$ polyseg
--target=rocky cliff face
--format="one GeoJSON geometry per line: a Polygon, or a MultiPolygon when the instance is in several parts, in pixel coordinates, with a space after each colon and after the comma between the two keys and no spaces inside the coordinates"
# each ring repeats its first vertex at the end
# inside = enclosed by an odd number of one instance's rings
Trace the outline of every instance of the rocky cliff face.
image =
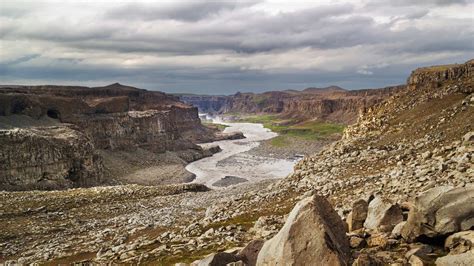
{"type": "Polygon", "coordinates": [[[0,130],[0,187],[7,190],[30,189],[47,189],[68,188],[78,186],[91,186],[102,182],[102,163],[92,144],[85,135],[78,131],[65,126],[54,126],[52,127],[42,127],[26,129],[0,130]]]}
{"type": "Polygon", "coordinates": [[[302,120],[315,119],[319,119],[345,123],[349,124],[355,121],[359,113],[372,106],[380,102],[405,86],[396,86],[379,89],[348,91],[338,87],[333,86],[325,88],[309,88],[302,91],[276,91],[259,94],[249,93],[240,93],[230,96],[180,96],[183,100],[198,107],[201,112],[224,113],[262,113],[279,114],[285,117],[302,120]]]}
{"type": "MultiPolygon", "coordinates": [[[[149,111],[132,111],[120,113],[104,114],[100,114],[76,118],[75,123],[85,130],[82,131],[93,141],[95,147],[99,149],[122,150],[132,150],[138,147],[155,152],[160,152],[176,150],[181,150],[194,147],[192,143],[182,138],[180,128],[174,119],[180,119],[171,115],[169,111],[147,110],[149,111]]],[[[185,130],[192,130],[187,128],[185,130]]]]}
{"type": "Polygon", "coordinates": [[[200,139],[212,139],[212,133],[201,125],[197,109],[178,101],[176,97],[159,92],[153,92],[116,84],[110,86],[93,88],[81,87],[37,86],[0,87],[0,115],[3,121],[0,138],[3,158],[1,159],[3,170],[0,180],[0,188],[58,187],[87,186],[102,183],[101,162],[94,153],[94,149],[132,151],[138,148],[154,152],[193,150],[193,158],[199,153],[204,154],[201,148],[193,143],[200,139]],[[44,127],[36,127],[42,122],[32,123],[32,120],[41,121],[54,121],[57,126],[68,132],[67,142],[48,133],[52,129],[44,127]],[[35,143],[37,138],[42,145],[27,145],[24,143],[35,143]],[[52,156],[44,155],[45,150],[52,150],[52,156]],[[48,180],[49,186],[43,186],[43,180],[48,180]],[[22,128],[19,134],[14,127],[22,128]],[[94,170],[80,170],[89,168],[94,170]]]}

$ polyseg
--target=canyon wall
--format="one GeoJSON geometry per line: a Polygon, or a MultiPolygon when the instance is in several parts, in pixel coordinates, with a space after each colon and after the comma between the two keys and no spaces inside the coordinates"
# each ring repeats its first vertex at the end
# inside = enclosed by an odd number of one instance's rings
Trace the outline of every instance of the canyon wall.
{"type": "MultiPolygon", "coordinates": [[[[399,123],[399,127],[410,125],[414,128],[418,129],[409,136],[417,135],[427,130],[427,128],[420,128],[420,124],[412,124],[418,117],[414,115],[407,116],[403,114],[409,112],[416,107],[428,102],[437,100],[440,106],[456,101],[456,95],[462,98],[463,96],[474,92],[474,59],[462,64],[448,65],[420,68],[412,72],[407,81],[407,88],[388,98],[383,102],[375,105],[365,110],[358,119],[358,123],[345,129],[344,137],[349,138],[366,137],[374,134],[378,135],[392,127],[394,123],[399,123]]],[[[420,114],[428,116],[426,112],[431,113],[433,117],[435,113],[443,111],[433,105],[419,110],[420,114]]],[[[449,132],[454,135],[456,135],[452,128],[447,127],[444,136],[449,132]]],[[[444,124],[443,121],[429,121],[438,125],[444,124]]],[[[464,124],[469,127],[469,123],[458,122],[464,124]]],[[[467,122],[472,122],[472,118],[469,118],[467,122]]]]}
{"type": "Polygon", "coordinates": [[[225,112],[229,102],[232,96],[224,96],[202,95],[185,94],[179,96],[180,99],[187,103],[197,107],[201,113],[218,113],[225,112]]]}
{"type": "Polygon", "coordinates": [[[132,151],[138,149],[143,149],[156,153],[162,153],[168,151],[192,151],[193,160],[204,156],[204,151],[194,143],[201,139],[212,139],[212,133],[201,125],[197,108],[182,103],[176,97],[162,93],[143,90],[118,84],[114,84],[104,87],[30,86],[0,87],[0,166],[0,189],[61,188],[84,186],[91,186],[104,183],[102,162],[96,153],[96,149],[114,151],[132,151]]]}
{"type": "Polygon", "coordinates": [[[93,145],[84,134],[68,127],[56,126],[25,129],[18,128],[11,130],[0,130],[0,187],[7,190],[36,189],[54,189],[81,186],[90,186],[101,183],[103,176],[101,159],[96,153],[93,145]]]}
{"type": "Polygon", "coordinates": [[[181,99],[186,102],[197,106],[201,112],[222,113],[257,113],[278,114],[282,116],[299,120],[318,119],[331,121],[349,124],[355,121],[359,113],[383,100],[403,88],[405,86],[395,86],[378,89],[373,89],[349,91],[336,86],[324,88],[308,88],[302,91],[289,90],[285,91],[272,91],[259,94],[249,93],[240,93],[230,96],[192,96],[182,95],[181,99]]]}

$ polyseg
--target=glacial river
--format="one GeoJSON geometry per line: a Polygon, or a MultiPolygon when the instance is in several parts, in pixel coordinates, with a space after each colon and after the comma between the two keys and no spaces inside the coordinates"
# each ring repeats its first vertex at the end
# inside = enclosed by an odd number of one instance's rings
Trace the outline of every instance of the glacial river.
{"type": "Polygon", "coordinates": [[[218,141],[202,145],[219,145],[222,151],[211,156],[191,163],[185,169],[196,175],[196,179],[192,182],[205,184],[209,187],[216,188],[215,183],[225,177],[226,183],[233,182],[237,179],[241,181],[254,182],[265,179],[286,177],[292,171],[296,160],[288,160],[259,156],[248,154],[246,152],[260,145],[260,141],[267,140],[278,135],[268,129],[264,128],[262,124],[250,123],[230,123],[224,122],[215,118],[214,123],[224,124],[228,126],[223,132],[234,132],[239,131],[243,133],[246,138],[244,139],[218,141]]]}

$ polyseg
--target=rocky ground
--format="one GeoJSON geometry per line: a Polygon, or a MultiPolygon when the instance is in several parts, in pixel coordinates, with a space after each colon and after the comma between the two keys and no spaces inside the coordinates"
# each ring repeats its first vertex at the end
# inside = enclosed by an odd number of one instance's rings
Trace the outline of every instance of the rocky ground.
{"type": "Polygon", "coordinates": [[[63,263],[80,261],[172,265],[179,263],[197,265],[311,265],[316,261],[326,265],[472,265],[474,258],[472,230],[474,226],[474,201],[474,101],[473,60],[463,65],[416,70],[411,76],[406,89],[365,113],[356,124],[346,129],[343,138],[311,156],[307,156],[296,165],[294,173],[283,179],[236,186],[225,189],[207,191],[202,185],[157,187],[123,186],[71,190],[56,192],[0,192],[2,207],[0,217],[2,262],[7,264],[16,262],[63,263]]]}
{"type": "Polygon", "coordinates": [[[195,178],[193,174],[185,170],[185,166],[189,163],[178,155],[180,153],[168,151],[164,153],[158,154],[139,148],[133,151],[114,151],[100,150],[99,153],[103,159],[107,179],[112,184],[128,184],[151,185],[178,184],[192,181],[195,178]]]}
{"type": "Polygon", "coordinates": [[[182,258],[185,250],[191,253],[196,250],[209,249],[220,244],[235,245],[246,240],[243,235],[243,225],[233,226],[234,233],[225,239],[218,239],[221,226],[211,226],[205,206],[211,206],[222,201],[232,200],[237,202],[243,198],[248,198],[272,182],[268,181],[248,186],[244,185],[222,190],[209,191],[205,186],[197,184],[161,186],[148,186],[130,185],[43,192],[1,192],[0,237],[1,262],[8,264],[8,260],[14,259],[17,263],[47,262],[53,264],[64,262],[75,262],[85,260],[126,262],[150,260],[170,260],[173,255],[182,258]],[[207,237],[199,238],[198,231],[207,230],[207,237]]]}

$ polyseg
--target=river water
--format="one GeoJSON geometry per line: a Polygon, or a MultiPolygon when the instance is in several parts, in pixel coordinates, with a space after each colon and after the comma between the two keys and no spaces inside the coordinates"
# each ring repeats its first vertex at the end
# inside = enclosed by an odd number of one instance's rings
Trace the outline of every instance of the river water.
{"type": "Polygon", "coordinates": [[[286,177],[292,171],[296,160],[287,160],[268,157],[251,155],[246,152],[260,145],[260,141],[270,139],[278,135],[268,129],[264,128],[262,124],[250,123],[230,123],[224,122],[217,118],[213,122],[228,125],[223,132],[233,132],[240,131],[245,135],[246,139],[232,140],[223,140],[201,145],[219,145],[222,151],[211,156],[191,163],[186,166],[186,170],[196,175],[196,179],[192,182],[205,184],[209,187],[216,188],[221,181],[216,184],[214,183],[223,179],[228,186],[231,183],[236,183],[236,180],[251,182],[256,182],[265,179],[286,177]]]}

